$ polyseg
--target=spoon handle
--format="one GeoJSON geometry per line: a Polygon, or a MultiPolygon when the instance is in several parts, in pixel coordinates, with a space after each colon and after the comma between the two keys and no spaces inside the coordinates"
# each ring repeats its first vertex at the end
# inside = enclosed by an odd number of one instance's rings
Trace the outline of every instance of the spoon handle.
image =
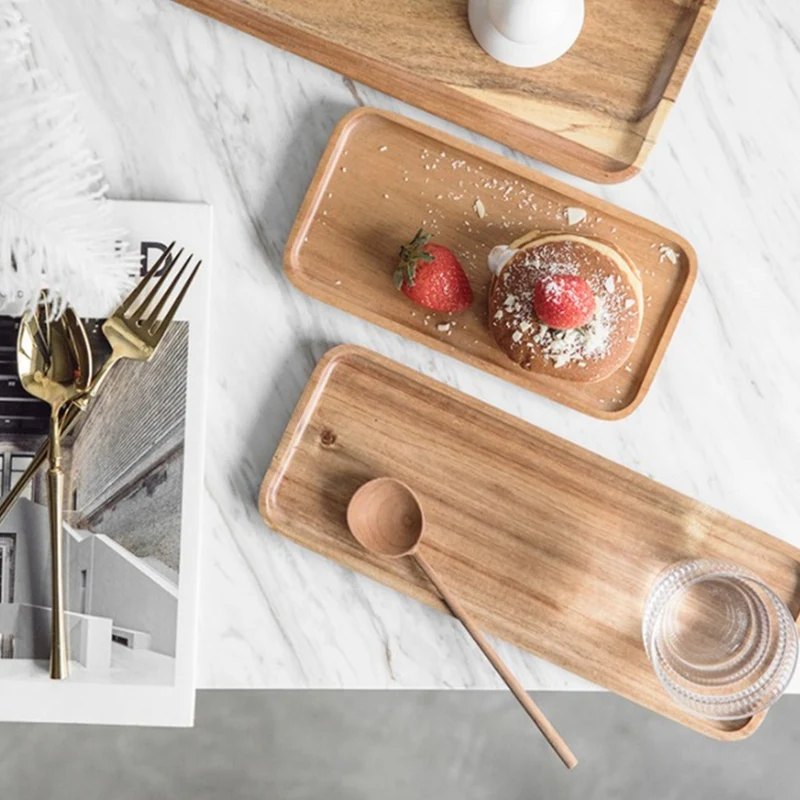
{"type": "Polygon", "coordinates": [[[63,472],[61,468],[61,452],[58,418],[55,412],[51,418],[50,439],[50,466],[47,475],[51,549],[51,579],[52,589],[50,677],[54,679],[63,679],[68,677],[68,651],[67,646],[64,601],[63,560],[63,472]]]}
{"type": "Polygon", "coordinates": [[[569,770],[578,764],[576,757],[543,713],[530,697],[489,643],[470,615],[455,596],[444,586],[436,572],[418,552],[413,557],[431,582],[455,617],[461,622],[503,680],[569,770]]]}
{"type": "MultiPolygon", "coordinates": [[[[0,503],[0,524],[24,490],[29,484],[48,457],[50,442],[49,438],[43,441],[29,465],[4,497],[0,503]]],[[[63,416],[60,426],[60,436],[64,436],[70,431],[82,410],[74,404],[70,404],[63,416]]]]}

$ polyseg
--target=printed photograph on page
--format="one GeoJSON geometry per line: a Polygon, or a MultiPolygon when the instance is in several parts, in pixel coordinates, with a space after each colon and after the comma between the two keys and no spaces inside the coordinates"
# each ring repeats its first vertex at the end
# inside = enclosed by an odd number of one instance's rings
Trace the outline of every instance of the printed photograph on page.
{"type": "MultiPolygon", "coordinates": [[[[171,684],[174,679],[178,609],[188,322],[173,322],[154,358],[147,364],[123,360],[111,371],[91,409],[63,440],[65,573],[67,621],[71,680],[131,684],[171,684]]],[[[46,469],[41,469],[0,525],[0,677],[47,675],[50,646],[50,561],[46,469]]],[[[16,377],[14,358],[19,320],[4,316],[0,320],[0,349],[3,371],[0,389],[0,485],[5,495],[31,461],[48,431],[49,406],[27,395],[16,377]]],[[[109,348],[101,332],[102,319],[86,321],[95,364],[103,363],[109,348]]]]}

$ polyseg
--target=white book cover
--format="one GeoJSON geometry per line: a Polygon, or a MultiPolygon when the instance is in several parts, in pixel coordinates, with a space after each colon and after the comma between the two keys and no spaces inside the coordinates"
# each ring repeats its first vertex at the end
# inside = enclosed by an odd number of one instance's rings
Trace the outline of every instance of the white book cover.
{"type": "MultiPolygon", "coordinates": [[[[44,467],[0,525],[0,720],[166,726],[192,726],[194,712],[206,386],[208,362],[208,310],[212,247],[212,210],[203,204],[113,201],[115,215],[146,272],[172,240],[204,261],[178,313],[150,363],[121,361],[114,367],[85,414],[64,441],[65,575],[70,677],[60,682],[49,679],[50,613],[50,572],[46,474],[44,467]]],[[[46,436],[49,407],[27,395],[17,379],[15,350],[19,319],[0,315],[0,488],[5,495],[46,436]]],[[[97,368],[110,351],[101,329],[103,308],[85,319],[97,368]]]]}

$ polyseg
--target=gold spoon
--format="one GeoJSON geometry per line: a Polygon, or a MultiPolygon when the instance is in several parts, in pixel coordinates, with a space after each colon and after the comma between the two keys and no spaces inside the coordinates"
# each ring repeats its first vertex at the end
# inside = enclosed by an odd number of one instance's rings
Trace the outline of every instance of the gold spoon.
{"type": "Polygon", "coordinates": [[[25,315],[21,320],[17,348],[18,373],[23,386],[28,393],[46,402],[51,406],[50,427],[50,467],[48,473],[48,496],[51,549],[52,616],[50,675],[54,680],[68,677],[68,657],[64,605],[63,559],[63,472],[61,468],[60,426],[59,417],[62,408],[87,390],[92,371],[91,351],[85,328],[73,310],[68,305],[58,319],[52,319],[52,309],[44,297],[37,309],[25,315]]]}

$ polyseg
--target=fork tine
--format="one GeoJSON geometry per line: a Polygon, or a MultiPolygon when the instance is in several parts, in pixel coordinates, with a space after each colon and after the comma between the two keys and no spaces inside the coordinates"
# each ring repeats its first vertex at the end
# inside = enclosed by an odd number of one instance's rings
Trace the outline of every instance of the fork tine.
{"type": "Polygon", "coordinates": [[[154,265],[139,282],[135,289],[125,299],[114,313],[116,315],[122,315],[127,311],[138,298],[155,273],[160,268],[164,261],[170,254],[175,244],[174,240],[160,256],[154,265]]]}
{"type": "Polygon", "coordinates": [[[151,334],[161,337],[172,321],[177,311],[189,289],[202,263],[201,259],[196,265],[189,276],[180,292],[173,302],[172,305],[163,319],[156,329],[151,331],[151,334]]]}
{"type": "Polygon", "coordinates": [[[189,254],[183,265],[172,280],[169,286],[163,293],[157,304],[143,324],[148,331],[152,332],[156,327],[157,320],[162,309],[179,283],[187,268],[194,257],[193,254],[189,254]]]}
{"type": "Polygon", "coordinates": [[[176,255],[165,264],[161,275],[142,300],[138,305],[136,309],[131,309],[128,315],[129,319],[138,326],[143,325],[143,319],[149,307],[158,297],[166,283],[168,278],[172,272],[173,267],[177,264],[183,253],[184,248],[181,248],[176,255]]]}

